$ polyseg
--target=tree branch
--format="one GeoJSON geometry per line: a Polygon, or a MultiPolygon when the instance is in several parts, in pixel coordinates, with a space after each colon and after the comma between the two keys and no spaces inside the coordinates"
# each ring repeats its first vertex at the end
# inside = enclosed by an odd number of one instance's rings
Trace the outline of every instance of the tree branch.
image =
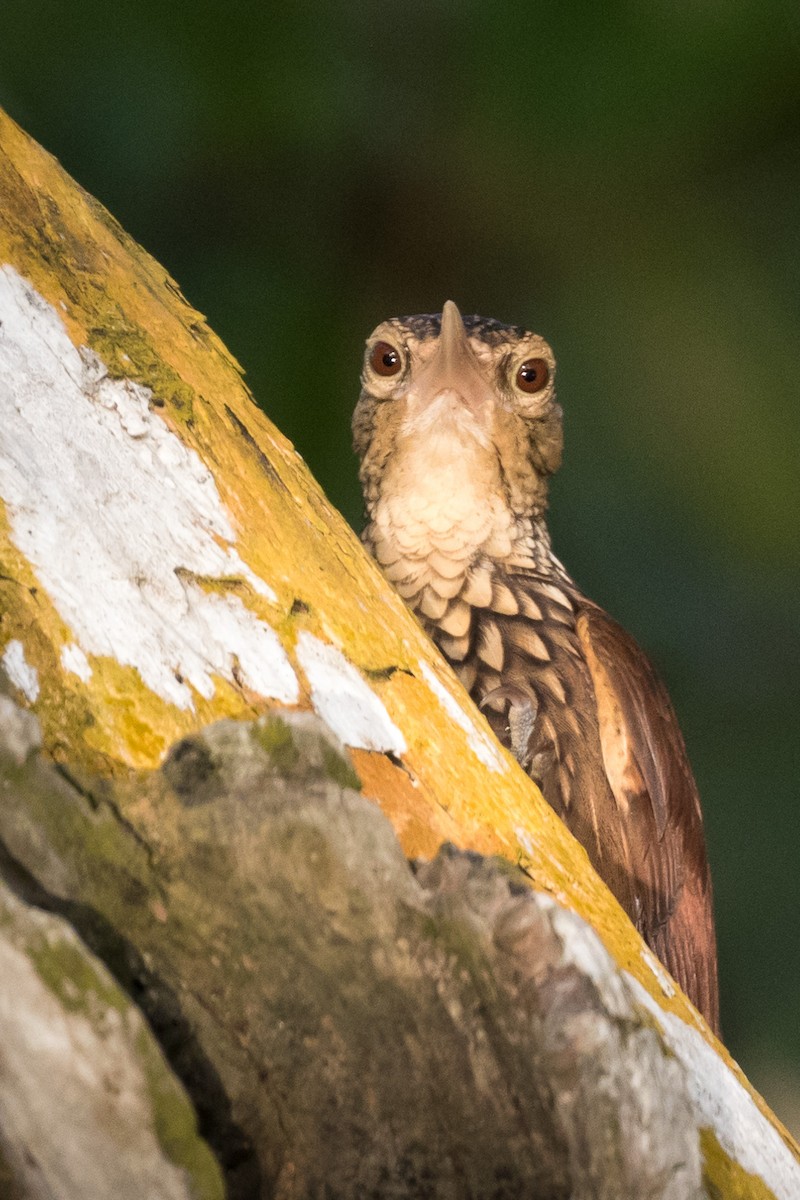
{"type": "MultiPolygon", "coordinates": [[[[535,787],[497,743],[453,676],[288,445],[251,401],[235,363],[163,272],[46,154],[0,113],[0,660],[7,680],[0,715],[5,790],[0,808],[0,870],[19,931],[0,939],[34,1019],[77,1030],[66,999],[89,977],[102,1016],[119,1003],[105,967],[148,1020],[219,1161],[230,1196],[389,1195],[695,1196],[734,1197],[793,1197],[800,1188],[798,1150],[651,954],[535,787]],[[25,940],[41,915],[49,930],[75,949],[46,981],[31,968],[25,940]],[[35,750],[25,709],[36,713],[43,749],[35,750]]],[[[46,1110],[34,1135],[6,1123],[3,1168],[21,1195],[72,1195],[49,1175],[49,1194],[21,1166],[30,1154],[46,1165],[64,1124],[47,1125],[46,1110]]],[[[109,1080],[101,1091],[116,1120],[130,1095],[144,1162],[158,1162],[146,1097],[138,1084],[118,1095],[109,1080]]],[[[168,1154],[186,1195],[219,1195],[213,1164],[192,1132],[193,1168],[168,1154]]],[[[0,1113],[32,1110],[23,1080],[13,1072],[0,1083],[0,1113]]],[[[78,1088],[83,1059],[63,1060],[63,1089],[78,1088]]],[[[7,1006],[7,1036],[16,1048],[25,1032],[7,1006]]],[[[134,1080],[131,1044],[118,1052],[134,1080]]]]}

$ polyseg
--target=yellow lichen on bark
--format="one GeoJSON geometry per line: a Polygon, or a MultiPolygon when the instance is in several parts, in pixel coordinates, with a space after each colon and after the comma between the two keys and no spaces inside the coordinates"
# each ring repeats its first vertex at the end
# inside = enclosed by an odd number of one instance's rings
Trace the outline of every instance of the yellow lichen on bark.
{"type": "MultiPolygon", "coordinates": [[[[658,1003],[714,1042],[681,993],[664,990],[627,918],[589,866],[587,857],[508,754],[495,745],[484,721],[400,600],[392,593],[339,514],[328,503],[297,453],[252,401],[236,363],[161,268],[9,118],[0,113],[0,267],[11,267],[62,319],[73,347],[88,347],[114,379],[148,388],[149,410],[208,470],[235,535],[232,543],[213,531],[209,538],[243,563],[242,569],[206,574],[186,568],[184,584],[194,597],[216,602],[220,620],[246,613],[275,633],[297,680],[297,704],[312,703],[313,682],[302,668],[298,639],[309,636],[339,651],[361,676],[405,748],[388,753],[355,745],[352,756],[366,791],[385,808],[409,857],[432,855],[443,840],[519,863],[535,884],[589,920],[616,959],[658,1003]]],[[[109,773],[157,766],[169,745],[188,732],[221,717],[248,717],[271,705],[233,658],[230,676],[209,666],[210,687],[201,692],[176,671],[175,694],[191,693],[191,703],[179,704],[147,684],[133,663],[82,647],[90,673],[65,667],[64,654],[76,634],[18,544],[0,496],[0,649],[18,639],[42,686],[32,705],[41,721],[47,749],[66,764],[109,773]]],[[[709,1176],[722,1178],[722,1152],[709,1158],[709,1176]]]]}

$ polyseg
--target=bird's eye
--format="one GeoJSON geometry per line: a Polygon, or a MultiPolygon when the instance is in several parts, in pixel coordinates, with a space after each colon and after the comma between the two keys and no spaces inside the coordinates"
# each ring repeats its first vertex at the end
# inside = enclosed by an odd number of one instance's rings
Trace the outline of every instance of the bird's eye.
{"type": "Polygon", "coordinates": [[[537,393],[544,388],[548,381],[550,372],[547,362],[541,358],[531,358],[524,361],[518,369],[515,378],[515,384],[522,391],[529,394],[537,393]]]}
{"type": "Polygon", "coordinates": [[[379,375],[387,377],[398,374],[402,366],[402,361],[399,351],[389,343],[384,341],[378,341],[372,348],[369,360],[371,368],[379,375]]]}

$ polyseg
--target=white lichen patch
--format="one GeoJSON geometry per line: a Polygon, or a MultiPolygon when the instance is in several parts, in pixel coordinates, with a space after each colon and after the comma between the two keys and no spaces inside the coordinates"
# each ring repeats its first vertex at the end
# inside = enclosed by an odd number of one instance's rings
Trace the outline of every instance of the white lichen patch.
{"type": "Polygon", "coordinates": [[[419,666],[420,673],[451,719],[466,733],[469,746],[481,762],[493,771],[502,772],[507,771],[507,765],[492,734],[488,731],[480,730],[463,710],[456,699],[441,682],[431,668],[421,660],[419,666]]]}
{"type": "Polygon", "coordinates": [[[208,699],[213,695],[213,686],[208,670],[228,678],[232,677],[257,693],[288,703],[295,703],[300,695],[296,674],[276,633],[268,624],[253,617],[237,597],[226,594],[207,593],[196,584],[188,583],[185,590],[199,652],[194,654],[188,649],[185,660],[187,681],[208,699]],[[248,614],[249,620],[242,620],[243,612],[248,614]]]}
{"type": "Polygon", "coordinates": [[[619,1017],[626,1016],[630,1006],[625,987],[616,963],[595,931],[578,914],[567,908],[545,893],[537,893],[537,901],[550,915],[551,924],[562,944],[564,962],[575,966],[580,973],[594,983],[608,1012],[619,1017]]]}
{"type": "Polygon", "coordinates": [[[30,703],[35,703],[39,695],[40,688],[37,671],[26,661],[24,648],[21,642],[15,639],[7,644],[2,655],[2,664],[10,681],[21,691],[30,703]]]}
{"type": "Polygon", "coordinates": [[[698,1127],[711,1129],[724,1151],[748,1173],[760,1177],[778,1200],[795,1200],[800,1194],[800,1164],[777,1130],[763,1114],[748,1091],[700,1032],[672,1013],[665,1012],[634,977],[624,973],[636,999],[654,1015],[671,1050],[685,1067],[689,1091],[695,1111],[698,1127]]]}
{"type": "Polygon", "coordinates": [[[522,826],[515,826],[514,831],[515,835],[520,844],[530,857],[535,857],[536,851],[535,846],[529,830],[527,830],[522,826]]]}
{"type": "Polygon", "coordinates": [[[63,668],[76,675],[84,682],[88,682],[92,676],[92,670],[88,660],[82,649],[75,643],[71,643],[62,647],[60,657],[63,668]]]}
{"type": "MultiPolygon", "coordinates": [[[[288,703],[297,701],[299,684],[275,632],[235,595],[215,593],[207,581],[239,579],[274,602],[274,591],[247,566],[235,549],[235,532],[210,471],[150,407],[151,392],[131,381],[111,379],[97,354],[72,345],[59,313],[8,265],[0,270],[0,496],[5,504],[14,543],[26,556],[82,653],[108,657],[137,669],[148,688],[183,709],[193,708],[192,687],[203,696],[213,696],[215,674],[231,681],[241,680],[260,695],[288,703]]],[[[64,666],[81,676],[82,661],[70,650],[64,666]]]]}
{"type": "Polygon", "coordinates": [[[643,960],[657,980],[665,996],[669,998],[673,997],[676,993],[676,988],[670,976],[653,952],[647,947],[643,946],[641,952],[643,960]]]}
{"type": "Polygon", "coordinates": [[[297,659],[308,681],[313,706],[319,716],[343,744],[353,748],[401,754],[407,749],[403,734],[391,719],[383,703],[355,668],[338,649],[306,631],[300,631],[296,648],[297,659]]]}

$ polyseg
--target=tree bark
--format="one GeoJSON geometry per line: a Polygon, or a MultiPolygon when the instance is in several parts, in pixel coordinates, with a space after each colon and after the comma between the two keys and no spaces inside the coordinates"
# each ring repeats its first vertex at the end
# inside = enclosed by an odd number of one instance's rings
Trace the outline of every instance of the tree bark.
{"type": "Polygon", "coordinates": [[[6,682],[0,705],[3,799],[0,809],[0,956],[9,964],[0,994],[4,1070],[0,1072],[0,1175],[19,1196],[99,1196],[122,1190],[125,1146],[135,1145],[141,1195],[213,1196],[280,1196],[792,1197],[800,1193],[799,1151],[641,941],[572,838],[507,754],[289,446],[251,401],[235,364],[160,268],[9,119],[0,115],[0,654],[6,682]],[[52,1062],[29,1032],[39,1027],[75,1049],[52,1062]],[[187,1119],[187,1095],[222,1173],[187,1119]],[[73,1147],[68,1176],[57,1176],[60,1145],[73,1147]],[[163,1134],[165,1106],[181,1136],[163,1134]]]}

